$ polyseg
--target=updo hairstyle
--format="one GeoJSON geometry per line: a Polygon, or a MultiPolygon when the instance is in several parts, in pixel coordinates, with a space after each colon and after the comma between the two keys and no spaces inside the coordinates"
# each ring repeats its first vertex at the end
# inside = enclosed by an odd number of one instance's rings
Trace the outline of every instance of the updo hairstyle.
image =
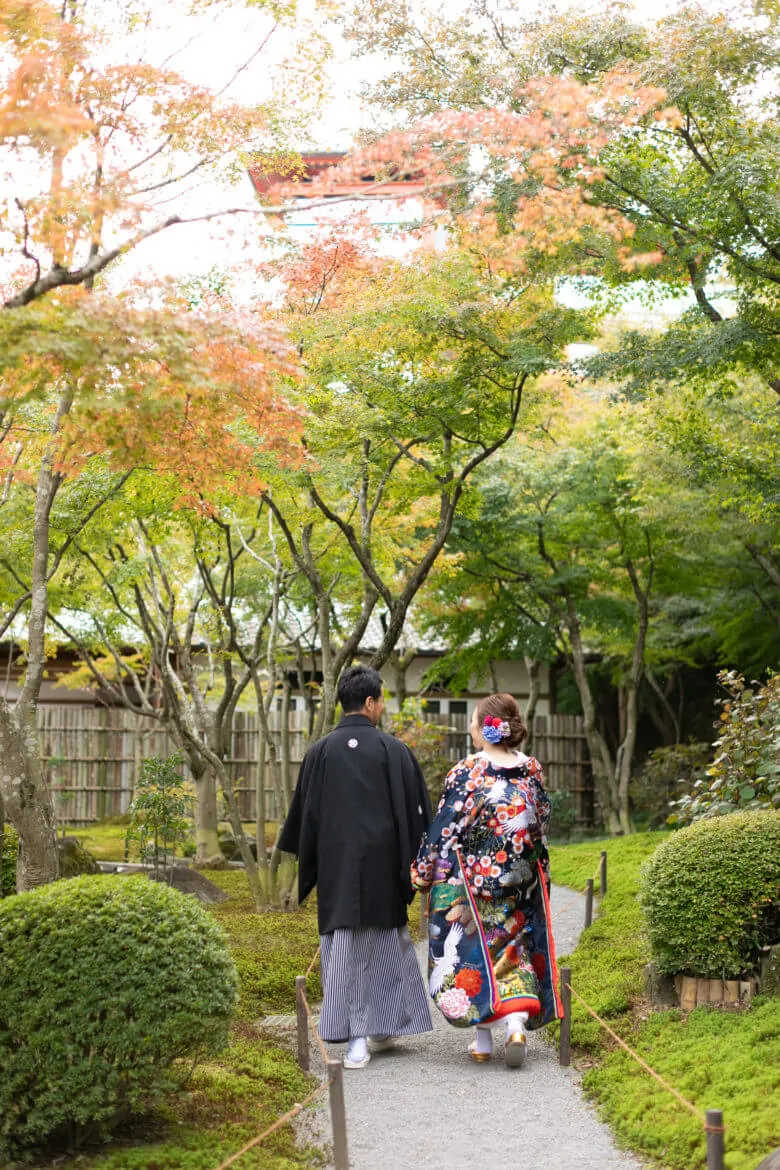
{"type": "Polygon", "coordinates": [[[500,741],[500,746],[510,749],[518,748],[527,737],[528,732],[523,720],[519,706],[514,697],[507,693],[499,693],[490,695],[477,702],[476,709],[478,722],[481,728],[487,716],[496,717],[509,724],[510,732],[509,736],[500,741]]]}

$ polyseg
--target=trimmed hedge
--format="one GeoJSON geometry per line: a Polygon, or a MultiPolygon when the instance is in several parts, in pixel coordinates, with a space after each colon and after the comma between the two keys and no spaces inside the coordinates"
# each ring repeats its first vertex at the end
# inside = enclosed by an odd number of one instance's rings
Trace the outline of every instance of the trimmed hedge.
{"type": "Polygon", "coordinates": [[[144,1108],[172,1083],[170,1065],[180,1058],[193,1061],[219,1052],[225,1045],[237,992],[237,973],[220,928],[195,900],[143,877],[85,876],[47,886],[0,902],[0,1162],[51,1140],[74,1146],[107,1134],[127,1117],[144,1108]]]}
{"type": "Polygon", "coordinates": [[[778,941],[780,930],[778,903],[780,896],[780,811],[747,811],[697,822],[673,835],[660,846],[645,865],[642,898],[652,950],[662,972],[714,978],[735,978],[756,969],[760,946],[778,941]]]}

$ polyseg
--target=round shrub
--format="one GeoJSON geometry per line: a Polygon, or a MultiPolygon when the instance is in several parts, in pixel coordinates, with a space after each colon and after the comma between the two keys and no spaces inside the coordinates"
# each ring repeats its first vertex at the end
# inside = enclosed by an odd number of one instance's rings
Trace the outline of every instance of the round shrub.
{"type": "Polygon", "coordinates": [[[771,811],[747,811],[696,822],[674,834],[656,849],[644,867],[642,899],[653,953],[662,972],[713,978],[737,978],[756,969],[759,947],[779,940],[780,930],[780,813],[771,811]]]}
{"type": "Polygon", "coordinates": [[[50,885],[0,902],[0,1163],[34,1146],[56,1140],[72,1147],[108,1134],[117,1124],[141,1109],[173,1083],[170,1065],[182,1057],[191,1062],[223,1049],[237,993],[237,974],[220,928],[196,900],[144,877],[85,876],[50,885]]]}

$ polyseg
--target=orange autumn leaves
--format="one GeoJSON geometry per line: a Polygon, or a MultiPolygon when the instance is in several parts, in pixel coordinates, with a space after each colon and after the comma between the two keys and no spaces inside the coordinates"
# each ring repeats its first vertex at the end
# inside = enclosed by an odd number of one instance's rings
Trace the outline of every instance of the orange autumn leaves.
{"type": "MultiPolygon", "coordinates": [[[[331,185],[371,176],[375,183],[386,183],[389,193],[396,178],[413,176],[426,183],[428,213],[454,222],[461,244],[488,256],[510,273],[524,275],[535,263],[586,237],[608,236],[619,245],[630,241],[635,229],[626,216],[589,198],[592,186],[604,178],[602,152],[618,137],[633,130],[649,117],[675,126],[679,112],[666,108],[663,89],[642,84],[637,74],[617,70],[591,85],[560,77],[540,77],[519,88],[512,106],[489,109],[445,110],[404,129],[384,136],[315,179],[311,189],[325,195],[331,185]],[[508,220],[494,205],[494,181],[499,174],[516,185],[516,201],[508,220]],[[470,196],[465,203],[459,197],[468,188],[470,196]]],[[[628,267],[637,262],[626,245],[619,256],[628,267]]]]}
{"type": "MultiPolygon", "coordinates": [[[[281,115],[267,106],[240,104],[223,93],[192,83],[172,68],[143,59],[144,47],[132,44],[141,26],[120,6],[106,7],[107,29],[95,29],[74,4],[55,5],[44,0],[0,0],[0,145],[3,149],[2,174],[11,196],[0,210],[0,230],[41,273],[74,272],[105,250],[113,263],[118,248],[131,249],[147,231],[161,229],[176,215],[170,200],[195,175],[236,175],[240,151],[261,149],[270,162],[284,151],[281,115]],[[112,20],[123,35],[112,36],[112,20]]],[[[32,298],[41,295],[30,272],[23,290],[32,298]]],[[[68,283],[58,278],[50,287],[68,283]]]]}
{"type": "Polygon", "coordinates": [[[72,293],[60,302],[53,300],[38,307],[31,321],[31,307],[4,314],[1,323],[6,355],[3,401],[5,428],[0,445],[0,465],[21,481],[27,462],[34,466],[37,450],[49,440],[56,400],[69,385],[74,403],[60,424],[55,456],[57,470],[73,478],[97,457],[117,470],[143,468],[173,479],[177,504],[210,511],[227,495],[260,496],[272,465],[294,466],[301,461],[302,412],[281,390],[298,375],[289,347],[279,329],[243,315],[141,310],[111,299],[72,293]]]}

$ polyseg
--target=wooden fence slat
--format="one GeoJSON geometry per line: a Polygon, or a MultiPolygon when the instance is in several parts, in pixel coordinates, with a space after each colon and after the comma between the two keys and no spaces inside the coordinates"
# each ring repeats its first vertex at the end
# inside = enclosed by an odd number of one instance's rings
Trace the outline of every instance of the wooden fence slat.
{"type": "MultiPolygon", "coordinates": [[[[55,809],[60,822],[86,824],[125,812],[132,798],[135,774],[143,759],[153,755],[170,755],[177,749],[173,737],[155,720],[118,708],[94,708],[66,704],[39,708],[39,729],[49,785],[55,797],[55,809]]],[[[542,714],[534,719],[532,752],[541,763],[549,791],[569,791],[574,799],[577,826],[590,827],[598,811],[581,717],[542,714]]],[[[255,713],[242,711],[236,714],[226,765],[236,793],[242,820],[254,820],[258,773],[259,727],[255,713]]],[[[467,713],[431,714],[425,720],[447,728],[444,745],[445,755],[454,762],[471,751],[467,713]]],[[[298,709],[288,713],[293,783],[303,755],[308,727],[307,711],[298,709]]],[[[266,819],[278,819],[275,791],[265,786],[266,819]]],[[[278,744],[281,738],[278,710],[271,711],[272,735],[278,744]]]]}

